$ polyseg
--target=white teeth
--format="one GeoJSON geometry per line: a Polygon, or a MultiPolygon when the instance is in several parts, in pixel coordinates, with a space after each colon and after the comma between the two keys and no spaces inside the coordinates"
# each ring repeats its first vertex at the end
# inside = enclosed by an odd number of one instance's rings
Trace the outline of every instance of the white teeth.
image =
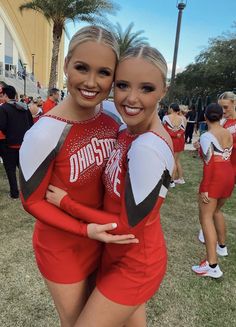
{"type": "Polygon", "coordinates": [[[125,109],[128,114],[137,114],[142,110],[139,108],[133,108],[126,106],[125,105],[125,109]]]}
{"type": "Polygon", "coordinates": [[[91,97],[95,96],[97,93],[98,92],[94,92],[83,90],[81,90],[81,93],[86,96],[91,97]]]}

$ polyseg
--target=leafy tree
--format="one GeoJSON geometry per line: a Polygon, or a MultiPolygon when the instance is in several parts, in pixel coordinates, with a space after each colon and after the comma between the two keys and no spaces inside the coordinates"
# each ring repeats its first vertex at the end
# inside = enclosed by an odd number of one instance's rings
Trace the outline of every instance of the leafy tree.
{"type": "Polygon", "coordinates": [[[60,45],[62,34],[65,29],[65,25],[68,20],[72,20],[73,22],[84,21],[91,23],[98,23],[103,24],[108,21],[105,18],[104,13],[114,14],[118,7],[113,1],[105,0],[36,0],[31,0],[33,1],[28,1],[21,5],[19,8],[21,12],[25,10],[33,10],[40,13],[45,16],[49,23],[53,24],[53,43],[51,65],[49,84],[49,88],[55,86],[57,81],[57,73],[58,57],[60,45]]]}
{"type": "Polygon", "coordinates": [[[142,30],[136,32],[132,32],[133,26],[134,28],[134,24],[132,21],[124,31],[121,26],[117,21],[116,25],[114,25],[113,30],[114,33],[118,42],[120,49],[120,53],[121,55],[125,52],[127,48],[135,46],[144,45],[148,45],[147,41],[147,37],[140,35],[145,32],[142,30]]]}
{"type": "Polygon", "coordinates": [[[175,97],[186,96],[192,97],[195,96],[201,96],[205,97],[209,94],[214,100],[218,94],[226,90],[233,90],[236,86],[236,33],[232,33],[212,39],[209,40],[208,47],[201,52],[196,58],[194,63],[187,66],[185,70],[176,76],[173,93],[175,97]],[[184,90],[185,94],[181,94],[184,90]]]}

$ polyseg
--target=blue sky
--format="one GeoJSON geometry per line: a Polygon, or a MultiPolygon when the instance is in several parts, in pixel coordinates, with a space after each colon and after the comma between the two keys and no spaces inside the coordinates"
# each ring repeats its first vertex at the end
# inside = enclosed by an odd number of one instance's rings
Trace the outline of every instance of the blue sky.
{"type": "MultiPolygon", "coordinates": [[[[180,39],[177,64],[178,70],[183,68],[190,63],[194,62],[194,58],[199,54],[201,50],[208,45],[209,38],[216,37],[227,31],[233,31],[232,26],[234,21],[236,21],[236,0],[188,0],[187,5],[183,12],[180,39]]],[[[144,30],[143,36],[147,37],[150,44],[160,50],[166,59],[170,68],[172,63],[176,30],[178,11],[176,7],[176,0],[114,0],[120,5],[120,9],[115,16],[108,16],[109,20],[114,23],[119,22],[124,30],[130,22],[134,22],[134,26],[133,31],[144,30]]],[[[68,25],[70,35],[73,35],[77,28],[86,24],[80,24],[75,27],[72,23],[68,25]]]]}

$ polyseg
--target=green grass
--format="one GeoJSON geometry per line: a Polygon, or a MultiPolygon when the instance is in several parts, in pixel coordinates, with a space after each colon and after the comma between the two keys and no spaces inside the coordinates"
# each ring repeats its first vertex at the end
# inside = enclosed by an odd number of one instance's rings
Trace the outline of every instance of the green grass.
{"type": "MultiPolygon", "coordinates": [[[[191,273],[191,265],[198,263],[205,256],[205,248],[196,240],[199,228],[197,202],[197,192],[202,170],[201,161],[197,158],[193,158],[193,152],[187,151],[182,157],[186,183],[170,190],[165,204],[162,210],[162,223],[167,243],[169,256],[167,273],[158,293],[149,302],[147,308],[149,327],[232,327],[236,326],[236,196],[236,190],[225,206],[224,210],[228,226],[228,246],[230,253],[229,258],[219,258],[220,266],[224,273],[223,279],[215,280],[208,278],[200,278],[191,273]]],[[[31,238],[34,219],[24,212],[19,202],[7,198],[8,186],[2,165],[0,165],[0,275],[0,327],[55,327],[60,326],[51,300],[35,264],[31,243],[31,238]]]]}
{"type": "Polygon", "coordinates": [[[191,266],[198,263],[205,255],[205,247],[198,241],[197,237],[199,229],[197,199],[198,186],[201,179],[202,167],[200,159],[193,158],[194,152],[188,151],[182,155],[182,161],[184,169],[186,184],[177,186],[169,191],[167,200],[162,210],[162,223],[167,243],[169,257],[167,274],[158,293],[149,303],[148,308],[148,316],[150,320],[149,326],[172,327],[172,326],[183,327],[231,327],[236,326],[236,239],[235,235],[236,227],[236,191],[234,191],[233,197],[225,204],[224,211],[228,227],[228,240],[227,244],[230,252],[229,258],[220,258],[219,263],[225,275],[219,280],[214,280],[210,278],[201,278],[194,275],[191,271],[191,266]]]}

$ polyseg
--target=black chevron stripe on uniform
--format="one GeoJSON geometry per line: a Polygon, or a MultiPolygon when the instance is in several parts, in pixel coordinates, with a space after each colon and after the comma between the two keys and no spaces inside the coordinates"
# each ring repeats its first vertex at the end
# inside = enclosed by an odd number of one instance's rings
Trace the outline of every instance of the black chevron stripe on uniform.
{"type": "Polygon", "coordinates": [[[126,211],[128,219],[129,226],[134,227],[148,215],[154,207],[156,203],[160,193],[161,187],[164,186],[168,188],[170,183],[171,177],[168,170],[166,169],[163,173],[160,180],[159,181],[152,191],[142,202],[137,205],[135,202],[133,193],[130,179],[128,171],[127,173],[125,185],[125,197],[126,211]]]}
{"type": "Polygon", "coordinates": [[[32,176],[26,182],[22,171],[20,167],[19,172],[19,176],[21,188],[21,192],[24,198],[24,200],[27,200],[32,193],[38,188],[42,181],[45,176],[49,166],[60,150],[72,126],[71,124],[67,124],[63,130],[63,131],[60,137],[56,146],[48,155],[44,160],[38,167],[32,176]]]}

